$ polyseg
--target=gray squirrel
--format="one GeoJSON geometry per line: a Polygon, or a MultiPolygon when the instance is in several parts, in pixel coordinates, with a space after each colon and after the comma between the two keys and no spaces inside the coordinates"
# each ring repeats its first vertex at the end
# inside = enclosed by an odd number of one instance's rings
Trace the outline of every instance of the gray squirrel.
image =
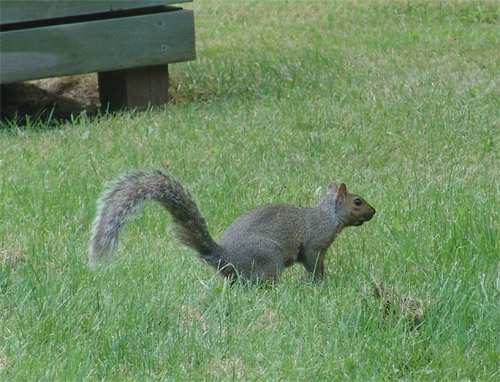
{"type": "Polygon", "coordinates": [[[285,204],[269,204],[256,207],[236,218],[223,234],[218,244],[213,240],[209,233],[204,219],[191,195],[174,176],[161,170],[148,172],[138,171],[123,175],[112,182],[107,190],[99,197],[97,214],[93,224],[93,232],[90,247],[90,264],[95,265],[116,248],[120,232],[130,215],[140,209],[144,202],[151,200],[156,201],[168,210],[172,216],[178,238],[185,245],[195,250],[200,258],[219,272],[224,277],[233,282],[239,277],[244,280],[257,281],[275,281],[283,270],[297,262],[302,263],[314,279],[319,280],[323,278],[325,253],[339,232],[347,226],[359,226],[373,217],[376,210],[359,196],[348,193],[344,182],[338,187],[333,181],[328,185],[326,193],[314,207],[301,207],[285,204]]]}

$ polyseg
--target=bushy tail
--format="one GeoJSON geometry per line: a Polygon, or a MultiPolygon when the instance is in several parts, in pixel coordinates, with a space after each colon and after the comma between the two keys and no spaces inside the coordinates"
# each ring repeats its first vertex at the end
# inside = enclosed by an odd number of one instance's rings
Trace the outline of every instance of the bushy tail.
{"type": "Polygon", "coordinates": [[[176,226],[176,231],[181,242],[197,251],[200,257],[210,265],[217,268],[223,266],[221,256],[223,250],[211,237],[206,226],[206,223],[193,199],[189,193],[175,177],[160,170],[150,172],[136,172],[123,175],[110,184],[109,188],[102,194],[98,202],[98,212],[93,224],[93,233],[90,248],[90,265],[96,265],[104,257],[114,251],[121,231],[128,218],[142,206],[144,202],[151,200],[158,202],[166,208],[172,216],[176,226]]]}

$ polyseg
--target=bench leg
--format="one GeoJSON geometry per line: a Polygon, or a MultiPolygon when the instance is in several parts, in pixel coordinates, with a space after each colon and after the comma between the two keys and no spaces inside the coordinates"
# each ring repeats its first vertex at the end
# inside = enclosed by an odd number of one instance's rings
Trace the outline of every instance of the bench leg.
{"type": "Polygon", "coordinates": [[[168,101],[168,88],[169,84],[168,69],[167,64],[147,67],[103,72],[98,73],[99,92],[102,108],[108,108],[114,110],[125,108],[144,110],[149,106],[158,106],[164,104],[168,101]]]}

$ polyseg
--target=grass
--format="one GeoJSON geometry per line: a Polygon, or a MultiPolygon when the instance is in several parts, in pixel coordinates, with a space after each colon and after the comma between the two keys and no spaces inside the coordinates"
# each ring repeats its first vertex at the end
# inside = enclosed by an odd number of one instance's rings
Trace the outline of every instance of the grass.
{"type": "Polygon", "coordinates": [[[498,380],[500,365],[500,197],[500,61],[499,6],[495,1],[246,1],[226,2],[215,0],[187,5],[196,10],[197,61],[171,65],[174,105],[141,113],[126,112],[90,117],[83,115],[55,125],[39,120],[21,127],[6,121],[0,131],[0,380],[254,380],[498,380]],[[96,200],[106,181],[127,169],[167,167],[193,192],[216,239],[237,215],[257,205],[274,201],[311,206],[323,193],[330,180],[347,183],[349,191],[362,195],[378,210],[375,219],[358,228],[347,228],[333,244],[326,262],[327,276],[322,284],[310,283],[300,265],[286,270],[279,284],[269,288],[229,287],[175,240],[167,213],[150,204],[125,229],[114,262],[96,271],[87,268],[87,249],[96,200]],[[424,314],[417,330],[397,313],[386,316],[373,296],[373,278],[423,302],[424,314]]]}

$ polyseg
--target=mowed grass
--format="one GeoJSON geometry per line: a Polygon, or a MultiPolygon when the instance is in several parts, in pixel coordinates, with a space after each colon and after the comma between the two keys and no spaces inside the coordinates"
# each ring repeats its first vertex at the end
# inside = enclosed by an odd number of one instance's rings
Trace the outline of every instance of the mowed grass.
{"type": "Polygon", "coordinates": [[[0,134],[0,380],[135,380],[203,381],[210,380],[286,381],[361,380],[498,380],[500,376],[500,56],[499,7],[496,1],[215,1],[187,4],[196,11],[197,61],[170,65],[174,104],[144,113],[124,112],[94,117],[78,116],[73,121],[47,125],[40,121],[21,128],[6,122],[0,134]],[[333,244],[326,261],[327,274],[323,283],[311,283],[301,265],[286,269],[279,284],[269,287],[228,286],[174,238],[170,217],[156,205],[149,203],[125,229],[114,261],[97,271],[87,268],[87,250],[96,200],[106,182],[126,170],[166,167],[191,190],[216,239],[238,214],[268,201],[312,206],[321,196],[330,180],[346,183],[350,191],[361,195],[378,210],[373,220],[360,227],[347,228],[333,244]],[[386,313],[373,296],[372,280],[392,287],[396,294],[422,301],[423,315],[417,327],[396,309],[386,313]]]}

